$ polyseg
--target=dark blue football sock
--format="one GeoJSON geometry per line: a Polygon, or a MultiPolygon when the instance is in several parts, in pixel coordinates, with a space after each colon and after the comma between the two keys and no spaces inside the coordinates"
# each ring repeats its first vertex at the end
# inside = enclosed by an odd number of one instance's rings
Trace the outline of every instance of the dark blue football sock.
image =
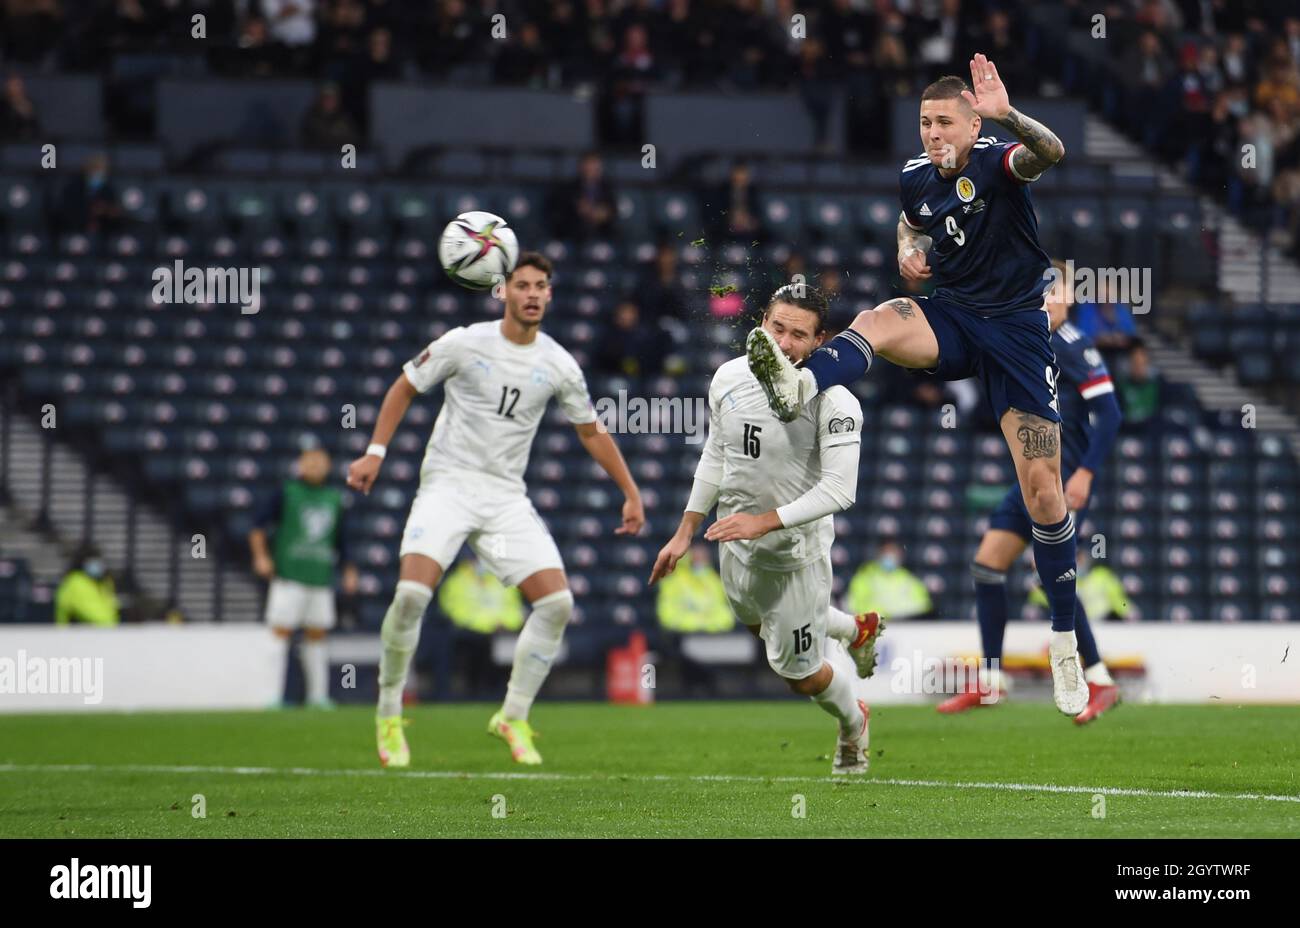
{"type": "Polygon", "coordinates": [[[971,572],[975,582],[977,622],[979,626],[984,658],[988,661],[1001,660],[1003,652],[1003,640],[1008,617],[1008,607],[1006,589],[1006,573],[972,563],[971,572]]]}
{"type": "Polygon", "coordinates": [[[1076,595],[1075,618],[1075,628],[1079,652],[1085,669],[1101,661],[1100,653],[1082,602],[1076,595]]]}
{"type": "Polygon", "coordinates": [[[875,353],[865,338],[852,329],[847,329],[816,350],[803,363],[803,368],[812,371],[820,393],[833,385],[848,385],[861,378],[870,368],[875,353]]]}
{"type": "Polygon", "coordinates": [[[1075,629],[1076,576],[1075,557],[1076,546],[1074,522],[1071,514],[1067,512],[1066,518],[1054,524],[1033,523],[1032,530],[1035,562],[1042,586],[1050,605],[1052,631],[1067,632],[1075,629]]]}

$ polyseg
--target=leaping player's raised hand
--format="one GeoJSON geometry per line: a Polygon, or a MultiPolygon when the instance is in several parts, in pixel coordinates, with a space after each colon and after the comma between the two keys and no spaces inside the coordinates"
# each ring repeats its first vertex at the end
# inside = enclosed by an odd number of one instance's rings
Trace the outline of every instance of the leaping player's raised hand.
{"type": "Polygon", "coordinates": [[[353,461],[349,467],[347,479],[347,484],[350,488],[361,491],[367,496],[376,479],[382,464],[382,459],[376,455],[365,455],[353,461]]]}
{"type": "Polygon", "coordinates": [[[969,103],[976,114],[983,118],[1001,120],[1011,109],[1007,90],[1000,77],[994,64],[984,54],[978,53],[970,60],[971,86],[973,91],[962,91],[962,97],[969,103]]]}
{"type": "Polygon", "coordinates": [[[671,573],[675,568],[679,560],[690,550],[690,537],[682,538],[679,533],[673,537],[660,551],[656,558],[648,584],[652,586],[659,580],[671,573]]]}
{"type": "Polygon", "coordinates": [[[639,497],[626,499],[622,509],[622,526],[615,530],[615,534],[623,534],[638,535],[645,523],[645,514],[643,505],[639,497]]]}

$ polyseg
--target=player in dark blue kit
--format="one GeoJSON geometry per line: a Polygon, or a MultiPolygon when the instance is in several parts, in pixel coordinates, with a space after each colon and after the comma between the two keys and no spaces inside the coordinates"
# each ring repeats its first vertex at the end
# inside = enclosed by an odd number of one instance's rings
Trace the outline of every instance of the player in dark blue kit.
{"type": "Polygon", "coordinates": [[[1051,130],[1013,109],[993,63],[979,53],[970,62],[973,92],[960,77],[945,77],[925,88],[920,103],[920,132],[926,151],[905,164],[900,175],[901,214],[898,226],[898,261],[903,278],[911,282],[933,277],[937,286],[932,298],[891,300],[857,316],[850,328],[819,348],[797,370],[760,326],[746,339],[750,366],[778,418],[791,422],[811,397],[833,385],[853,383],[867,371],[876,352],[902,367],[932,371],[950,381],[978,375],[1011,451],[1021,492],[1031,520],[1036,565],[1051,608],[1052,630],[1049,646],[1055,704],[1073,718],[1086,708],[1088,697],[1074,631],[1075,585],[1075,529],[1061,482],[1060,415],[1056,385],[1058,371],[1051,345],[1044,294],[1049,284],[1049,260],[1037,240],[1037,223],[1026,186],[1064,156],[1064,146],[1051,130]],[[1004,143],[979,135],[983,119],[992,119],[1013,132],[1020,142],[1004,143]],[[917,243],[924,235],[934,242],[928,255],[917,243]]]}
{"type": "MultiPolygon", "coordinates": [[[[1060,372],[1062,431],[1062,463],[1066,501],[1078,524],[1084,523],[1095,476],[1111,452],[1123,418],[1110,376],[1099,351],[1084,333],[1067,321],[1072,296],[1064,262],[1052,261],[1059,275],[1049,290],[1047,304],[1053,332],[1051,342],[1060,372]]],[[[1032,538],[1032,523],[1019,487],[1012,487],[992,515],[971,567],[977,594],[977,614],[985,660],[1001,659],[1008,609],[1005,575],[1032,538]]],[[[1076,635],[1089,693],[1088,706],[1074,719],[1078,725],[1094,720],[1118,701],[1118,689],[1102,661],[1083,606],[1076,601],[1076,635]]],[[[940,704],[939,712],[954,713],[997,703],[1007,690],[999,670],[988,670],[978,689],[959,694],[940,704]],[[988,693],[998,693],[998,699],[986,699],[988,693]]]]}

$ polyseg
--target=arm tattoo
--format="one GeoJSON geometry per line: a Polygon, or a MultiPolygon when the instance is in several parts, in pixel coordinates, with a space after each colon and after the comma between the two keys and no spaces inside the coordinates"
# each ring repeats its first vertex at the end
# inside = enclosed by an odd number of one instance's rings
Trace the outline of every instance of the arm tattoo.
{"type": "Polygon", "coordinates": [[[1026,459],[1043,458],[1051,458],[1057,455],[1059,446],[1058,427],[1056,423],[1029,413],[1017,411],[1020,424],[1017,428],[1017,438],[1022,447],[1022,454],[1026,459]]]}
{"type": "Polygon", "coordinates": [[[915,311],[910,300],[903,298],[899,298],[893,300],[887,301],[886,305],[894,309],[904,319],[911,318],[915,315],[915,311]]]}
{"type": "Polygon", "coordinates": [[[898,251],[901,254],[906,246],[914,243],[916,239],[926,234],[922,231],[914,229],[907,224],[900,214],[897,230],[898,251]]]}
{"type": "Polygon", "coordinates": [[[998,121],[1014,133],[1023,144],[1023,150],[1017,150],[1012,156],[1012,163],[1017,173],[1026,178],[1036,177],[1063,158],[1065,153],[1063,144],[1055,134],[1041,123],[1026,116],[1012,107],[1007,115],[998,121]]]}

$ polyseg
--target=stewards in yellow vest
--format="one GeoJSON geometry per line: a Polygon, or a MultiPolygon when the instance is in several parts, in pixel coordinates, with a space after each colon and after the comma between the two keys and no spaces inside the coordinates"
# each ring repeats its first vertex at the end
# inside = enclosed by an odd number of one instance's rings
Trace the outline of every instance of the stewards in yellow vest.
{"type": "Polygon", "coordinates": [[[875,611],[883,618],[893,620],[918,616],[931,612],[933,608],[931,597],[923,582],[902,565],[902,547],[891,541],[881,544],[877,559],[862,566],[851,581],[846,601],[847,610],[855,614],[875,611]]]}
{"type": "MultiPolygon", "coordinates": [[[[1088,619],[1092,621],[1102,621],[1113,615],[1118,618],[1126,617],[1129,609],[1127,594],[1115,573],[1103,565],[1093,565],[1088,552],[1085,548],[1079,552],[1077,563],[1076,593],[1088,619]]],[[[1041,587],[1035,585],[1028,597],[1029,602],[1048,609],[1048,601],[1041,587]]]]}
{"type": "Polygon", "coordinates": [[[518,631],[524,624],[524,605],[522,596],[516,587],[506,587],[493,575],[485,571],[475,558],[467,556],[452,570],[439,587],[439,606],[455,625],[484,634],[492,634],[499,630],[518,631]]]}
{"type": "Polygon", "coordinates": [[[720,633],[732,630],[734,622],[719,575],[712,565],[709,547],[703,544],[694,544],[691,550],[691,562],[689,568],[682,564],[660,582],[657,604],[657,613],[661,626],[666,630],[679,633],[720,633]]]}
{"type": "Polygon", "coordinates": [[[119,622],[119,607],[113,579],[107,574],[100,552],[93,545],[84,545],[76,554],[72,569],[64,576],[55,593],[55,623],[62,625],[71,622],[80,622],[100,626],[116,626],[119,622]]]}

